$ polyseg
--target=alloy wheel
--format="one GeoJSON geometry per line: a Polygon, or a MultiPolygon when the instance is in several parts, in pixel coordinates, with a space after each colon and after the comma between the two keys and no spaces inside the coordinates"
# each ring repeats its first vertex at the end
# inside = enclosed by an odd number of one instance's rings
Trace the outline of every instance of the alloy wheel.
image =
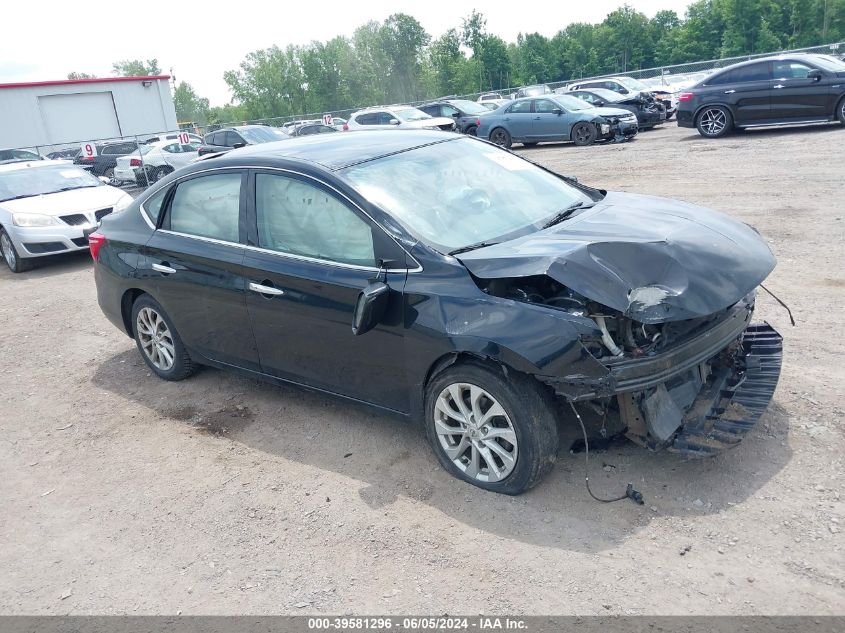
{"type": "Polygon", "coordinates": [[[498,145],[502,146],[506,145],[507,140],[505,131],[501,129],[497,129],[493,134],[492,138],[492,142],[498,145]]]}
{"type": "Polygon", "coordinates": [[[143,307],[138,313],[136,321],[136,328],[142,349],[152,364],[163,372],[171,369],[174,363],[175,355],[175,348],[172,335],[166,323],[159,313],[149,307],[143,307]]]}
{"type": "Polygon", "coordinates": [[[724,130],[727,124],[727,116],[723,110],[714,108],[706,110],[700,115],[700,125],[707,135],[712,136],[717,136],[724,130]]]}
{"type": "Polygon", "coordinates": [[[492,395],[478,386],[466,383],[455,383],[445,387],[438,397],[434,409],[434,425],[438,440],[448,458],[469,477],[488,483],[500,481],[510,475],[517,463],[518,451],[516,432],[507,412],[492,395]]]}
{"type": "Polygon", "coordinates": [[[14,270],[16,267],[16,255],[12,244],[8,235],[3,231],[0,235],[0,249],[6,262],[10,269],[14,270]]]}

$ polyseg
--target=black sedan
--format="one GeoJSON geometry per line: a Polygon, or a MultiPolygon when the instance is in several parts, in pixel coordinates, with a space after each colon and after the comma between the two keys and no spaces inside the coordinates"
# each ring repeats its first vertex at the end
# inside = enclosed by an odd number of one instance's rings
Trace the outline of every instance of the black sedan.
{"type": "Polygon", "coordinates": [[[597,88],[595,89],[581,89],[567,92],[566,94],[576,97],[596,107],[613,107],[628,110],[636,115],[639,130],[651,129],[666,120],[666,108],[647,93],[641,93],[634,95],[625,95],[606,89],[597,88]]]}
{"type": "Polygon", "coordinates": [[[767,407],[780,371],[780,337],[767,324],[751,324],[755,290],[776,264],[764,239],[750,227],[718,213],[677,201],[591,189],[479,139],[433,131],[364,132],[353,134],[327,134],[246,148],[196,163],[156,183],[123,212],[108,216],[90,238],[99,305],[112,323],[132,338],[149,369],[165,380],[185,379],[203,365],[235,370],[271,382],[296,384],[421,421],[439,462],[456,477],[489,490],[516,495],[538,482],[551,468],[558,450],[557,425],[563,403],[579,417],[653,449],[668,448],[690,456],[708,455],[737,443],[767,407]]]}
{"type": "Polygon", "coordinates": [[[729,133],[732,129],[838,121],[845,125],[845,62],[828,55],[804,54],[793,54],[783,56],[763,58],[732,65],[707,77],[679,96],[678,123],[680,127],[696,128],[703,137],[716,138],[729,133]]]}
{"type": "Polygon", "coordinates": [[[327,134],[339,132],[336,128],[320,123],[306,123],[292,126],[285,129],[284,133],[292,137],[301,136],[305,136],[317,134],[327,134]]]}

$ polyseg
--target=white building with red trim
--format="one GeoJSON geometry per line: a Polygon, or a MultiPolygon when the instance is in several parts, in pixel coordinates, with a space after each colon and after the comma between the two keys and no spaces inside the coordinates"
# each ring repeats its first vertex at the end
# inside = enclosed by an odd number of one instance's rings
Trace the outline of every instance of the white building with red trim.
{"type": "Polygon", "coordinates": [[[42,150],[64,145],[69,146],[86,142],[156,134],[177,129],[177,121],[168,75],[159,76],[124,77],[0,84],[0,148],[38,148],[42,150]]]}

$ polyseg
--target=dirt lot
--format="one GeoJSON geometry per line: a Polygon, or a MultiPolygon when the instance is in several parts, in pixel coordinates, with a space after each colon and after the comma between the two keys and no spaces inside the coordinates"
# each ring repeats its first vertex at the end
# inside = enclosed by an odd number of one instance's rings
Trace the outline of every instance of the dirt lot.
{"type": "Polygon", "coordinates": [[[64,258],[21,276],[0,270],[0,539],[0,610],[4,613],[130,613],[232,614],[236,613],[803,614],[845,614],[845,475],[844,396],[845,190],[841,159],[845,130],[835,127],[740,134],[715,142],[669,125],[625,145],[584,148],[560,145],[518,151],[594,186],[675,197],[720,209],[756,226],[769,240],[779,262],[768,286],[792,307],[799,326],[791,327],[784,311],[767,297],[760,297],[758,314],[785,335],[784,371],[773,405],[744,443],[734,451],[708,461],[684,462],[670,454],[653,454],[629,444],[595,454],[591,479],[596,489],[610,495],[632,480],[645,496],[647,505],[594,503],[583,489],[583,456],[562,452],[555,470],[538,488],[518,498],[501,497],[458,482],[439,468],[416,427],[322,396],[267,385],[209,369],[186,382],[171,385],[150,375],[131,342],[108,323],[98,309],[88,254],[64,258]]]}

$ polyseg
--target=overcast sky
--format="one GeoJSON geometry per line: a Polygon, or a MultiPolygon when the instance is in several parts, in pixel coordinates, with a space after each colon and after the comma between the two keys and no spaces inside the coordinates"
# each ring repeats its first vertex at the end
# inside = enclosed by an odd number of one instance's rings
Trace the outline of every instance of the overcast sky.
{"type": "MultiPolygon", "coordinates": [[[[475,8],[486,16],[488,31],[514,42],[519,32],[538,32],[549,37],[572,22],[600,22],[611,11],[623,4],[625,0],[556,0],[526,4],[496,0],[364,0],[337,2],[263,2],[257,1],[216,3],[192,0],[108,2],[101,5],[60,0],[11,0],[3,3],[3,33],[0,39],[0,83],[64,79],[71,70],[109,77],[112,62],[119,60],[157,58],[164,72],[191,83],[200,95],[208,97],[213,105],[222,105],[231,99],[222,75],[225,70],[236,69],[247,53],[274,45],[305,44],[314,40],[324,41],[339,34],[350,36],[357,27],[369,20],[381,21],[393,13],[403,12],[414,16],[434,38],[455,26],[475,8]]],[[[627,0],[630,5],[651,17],[660,9],[673,9],[682,17],[689,0],[627,0]]]]}

